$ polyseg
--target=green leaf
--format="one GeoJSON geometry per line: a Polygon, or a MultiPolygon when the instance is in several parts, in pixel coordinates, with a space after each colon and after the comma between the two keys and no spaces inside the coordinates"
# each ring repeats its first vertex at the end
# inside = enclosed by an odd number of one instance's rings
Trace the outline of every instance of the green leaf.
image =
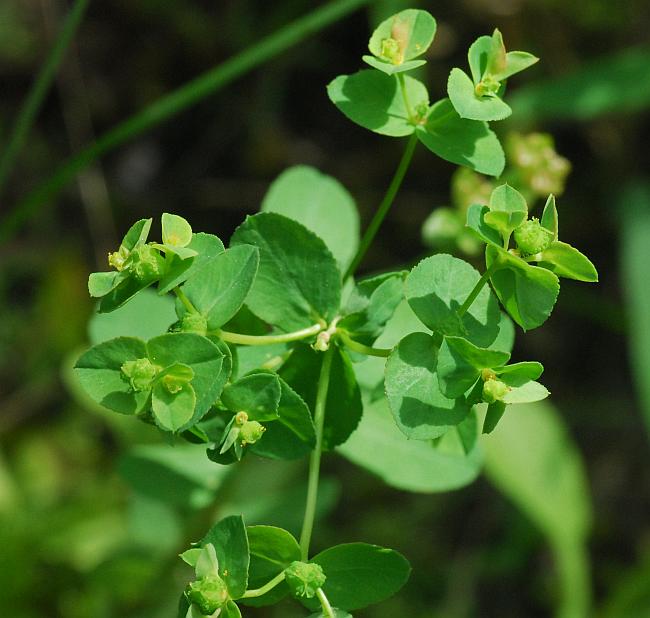
{"type": "Polygon", "coordinates": [[[559,293],[559,282],[557,276],[546,269],[532,266],[528,264],[523,260],[503,250],[488,245],[486,253],[486,263],[489,268],[495,260],[499,260],[500,269],[492,274],[491,283],[497,295],[513,320],[525,330],[530,330],[543,324],[550,315],[559,293]]]}
{"type": "Polygon", "coordinates": [[[531,66],[539,61],[539,58],[527,52],[519,51],[512,51],[506,53],[506,67],[504,70],[491,74],[495,79],[500,81],[508,78],[517,73],[522,71],[531,66]]]}
{"type": "Polygon", "coordinates": [[[547,269],[559,276],[585,282],[598,282],[598,276],[597,270],[591,261],[579,251],[570,245],[556,240],[545,250],[538,256],[542,259],[537,260],[539,266],[547,269]]]}
{"type": "Polygon", "coordinates": [[[201,509],[214,502],[216,494],[229,473],[228,468],[215,465],[206,458],[204,446],[180,443],[171,448],[168,444],[136,446],[120,457],[118,464],[119,474],[135,491],[154,500],[174,506],[184,512],[193,509],[201,509]]]}
{"type": "Polygon", "coordinates": [[[369,55],[362,56],[362,60],[372,67],[388,75],[392,75],[416,69],[426,64],[426,60],[411,60],[398,65],[396,65],[369,55]]]}
{"type": "Polygon", "coordinates": [[[510,358],[509,353],[480,348],[463,338],[444,336],[438,355],[438,365],[437,370],[440,389],[449,398],[461,397],[478,379],[483,368],[491,368],[505,364],[510,358]]]}
{"type": "Polygon", "coordinates": [[[520,404],[531,403],[543,400],[551,393],[541,384],[533,380],[531,380],[519,386],[513,387],[503,398],[503,402],[507,404],[520,404]]]}
{"type": "Polygon", "coordinates": [[[335,316],[340,304],[340,274],[335,260],[321,239],[296,221],[275,213],[261,213],[248,218],[235,232],[231,240],[231,245],[249,244],[259,248],[260,258],[258,273],[246,302],[251,311],[263,320],[286,331],[291,331],[310,326],[319,320],[325,320],[328,324],[335,316]]]}
{"type": "Polygon", "coordinates": [[[558,214],[555,201],[555,197],[550,194],[545,205],[541,219],[541,225],[546,229],[552,232],[554,236],[554,240],[558,240],[558,214]]]}
{"type": "Polygon", "coordinates": [[[133,250],[137,246],[143,244],[146,242],[152,222],[151,218],[147,219],[142,219],[133,224],[124,237],[121,244],[123,247],[129,251],[133,250]]]}
{"type": "Polygon", "coordinates": [[[461,118],[449,99],[443,99],[431,105],[425,125],[418,125],[416,130],[418,138],[428,149],[438,156],[455,164],[462,165],[481,173],[498,177],[503,171],[505,164],[505,156],[499,140],[486,123],[467,119],[461,118]]]}
{"type": "Polygon", "coordinates": [[[91,297],[100,298],[112,292],[128,275],[128,273],[124,271],[121,272],[113,271],[101,272],[91,273],[88,280],[88,290],[91,297]]]}
{"type": "Polygon", "coordinates": [[[498,231],[486,223],[485,219],[485,215],[490,212],[488,206],[477,204],[471,204],[467,212],[467,226],[481,238],[485,243],[500,247],[502,246],[502,238],[498,231]]]}
{"type": "MultiPolygon", "coordinates": [[[[333,354],[324,423],[323,442],[324,448],[328,450],[345,442],[358,425],[363,411],[360,392],[348,355],[337,346],[333,354]]],[[[280,371],[280,375],[302,398],[313,412],[316,399],[316,394],[322,360],[322,353],[316,352],[308,345],[298,345],[280,371]]]]}
{"type": "MultiPolygon", "coordinates": [[[[284,529],[265,525],[247,526],[250,554],[250,563],[248,589],[256,589],[261,587],[280,573],[293,562],[301,560],[301,550],[295,538],[284,529]]],[[[265,595],[241,600],[244,604],[256,607],[275,604],[289,593],[287,585],[282,582],[265,595]]]]}
{"type": "Polygon", "coordinates": [[[491,433],[496,427],[503,415],[506,409],[506,405],[501,399],[488,404],[483,426],[482,433],[487,434],[491,433]]]}
{"type": "Polygon", "coordinates": [[[340,328],[345,330],[356,340],[367,345],[371,345],[381,333],[385,325],[393,315],[397,307],[404,298],[404,281],[407,271],[401,271],[396,273],[389,273],[366,279],[358,282],[351,294],[346,307],[346,312],[351,311],[337,324],[340,328]]]}
{"type": "Polygon", "coordinates": [[[153,280],[147,283],[143,283],[138,281],[132,277],[127,275],[120,283],[101,298],[98,311],[101,313],[107,313],[118,309],[138,293],[147,288],[155,282],[153,280]]]}
{"type": "Polygon", "coordinates": [[[137,414],[145,408],[151,391],[133,392],[128,380],[122,375],[121,368],[124,362],[147,357],[146,346],[142,340],[131,337],[119,337],[96,345],[82,355],[75,365],[75,371],[81,385],[91,398],[101,405],[114,411],[125,414],[137,414]]]}
{"type": "Polygon", "coordinates": [[[266,431],[262,439],[249,447],[255,453],[260,456],[276,459],[295,459],[305,456],[314,448],[316,440],[314,424],[308,406],[303,400],[284,380],[280,379],[281,395],[278,407],[278,421],[266,425],[266,431]]]}
{"type": "Polygon", "coordinates": [[[195,564],[195,573],[197,578],[201,579],[213,575],[218,575],[218,561],[215,548],[212,544],[206,544],[200,551],[195,564]]]}
{"type": "MultiPolygon", "coordinates": [[[[408,116],[403,97],[395,77],[371,70],[363,70],[351,75],[341,75],[334,79],[327,87],[329,98],[345,116],[357,124],[380,134],[396,137],[412,135],[416,127],[408,116]]],[[[421,82],[407,75],[404,79],[406,92],[412,111],[423,105],[428,105],[429,98],[426,88],[421,82]]]]}
{"type": "Polygon", "coordinates": [[[220,618],[241,618],[241,612],[236,604],[230,599],[226,604],[221,610],[221,612],[219,615],[220,618]]]}
{"type": "Polygon", "coordinates": [[[492,367],[493,371],[500,377],[500,379],[510,386],[519,386],[530,380],[535,380],[540,377],[543,372],[543,367],[540,362],[529,361],[525,362],[514,363],[503,367],[492,367]]]}
{"type": "Polygon", "coordinates": [[[202,268],[196,271],[183,287],[183,291],[196,309],[207,318],[208,330],[216,330],[232,319],[242,306],[254,282],[259,263],[259,252],[256,246],[240,245],[227,250],[211,260],[202,268]]]}
{"type": "Polygon", "coordinates": [[[490,349],[511,353],[514,345],[515,335],[515,329],[514,324],[510,317],[504,312],[500,312],[499,331],[496,339],[487,347],[490,349]]]}
{"type": "Polygon", "coordinates": [[[230,595],[233,599],[237,599],[243,595],[247,588],[250,556],[248,538],[242,516],[230,516],[223,519],[213,526],[200,543],[203,547],[210,542],[214,545],[217,555],[219,566],[219,574],[226,584],[230,595]]]}
{"type": "Polygon", "coordinates": [[[394,64],[399,65],[425,53],[433,41],[437,26],[436,21],[431,14],[426,11],[414,9],[407,9],[396,14],[383,21],[374,31],[368,45],[369,50],[375,57],[393,61],[394,64]],[[398,49],[397,57],[393,58],[386,57],[383,51],[383,45],[386,38],[396,41],[398,49]]]}
{"type": "Polygon", "coordinates": [[[486,347],[494,341],[498,333],[499,309],[496,299],[487,286],[483,288],[468,310],[462,317],[458,317],[458,311],[480,279],[480,275],[471,265],[464,261],[446,254],[438,254],[423,260],[411,271],[406,281],[406,297],[412,309],[427,327],[441,334],[466,337],[476,344],[486,347]]]}
{"type": "Polygon", "coordinates": [[[408,491],[422,493],[430,493],[454,490],[469,484],[477,478],[482,464],[482,452],[476,437],[467,451],[460,443],[458,428],[466,424],[471,428],[472,424],[475,437],[478,431],[476,417],[473,412],[459,426],[448,431],[435,446],[429,441],[409,439],[397,429],[388,409],[386,399],[380,399],[365,407],[364,415],[358,428],[346,443],[336,450],[347,459],[378,476],[389,486],[408,491]]]}
{"type": "Polygon", "coordinates": [[[441,392],[437,374],[438,344],[435,338],[424,333],[413,333],[406,336],[393,350],[386,364],[385,375],[385,385],[388,402],[396,423],[400,430],[409,438],[423,440],[439,437],[448,431],[450,427],[458,424],[468,415],[471,407],[464,398],[450,399],[441,392]]]}
{"type": "Polygon", "coordinates": [[[499,428],[483,440],[486,447],[486,473],[489,479],[502,493],[516,504],[523,512],[548,538],[556,560],[559,577],[562,581],[562,607],[559,611],[565,616],[590,616],[589,562],[586,545],[592,518],[589,484],[579,452],[569,435],[560,415],[549,403],[518,406],[515,413],[506,414],[499,424],[499,428]]]}
{"type": "Polygon", "coordinates": [[[88,328],[89,340],[94,344],[120,336],[138,337],[145,341],[157,335],[164,334],[177,319],[174,307],[174,302],[171,298],[159,296],[151,290],[144,290],[132,299],[129,303],[110,313],[100,314],[94,314],[89,321],[88,328]]]}
{"type": "Polygon", "coordinates": [[[182,363],[189,366],[195,372],[191,383],[196,395],[196,404],[191,423],[197,422],[210,408],[219,396],[228,376],[227,368],[224,359],[224,355],[217,345],[205,337],[191,333],[169,333],[151,339],[147,344],[148,356],[153,363],[161,367],[168,367],[176,363],[182,363]]]}
{"type": "Polygon", "coordinates": [[[271,185],[263,200],[261,208],[262,212],[275,212],[299,222],[322,239],[335,257],[341,270],[345,269],[356,253],[359,242],[359,216],[354,199],[340,182],[310,166],[294,166],[282,173],[271,185]]]}
{"type": "MultiPolygon", "coordinates": [[[[321,566],[327,577],[323,590],[332,605],[349,611],[366,607],[391,597],[407,582],[411,569],[408,561],[396,551],[364,543],[351,543],[332,547],[314,556],[310,561],[321,566]]],[[[315,599],[300,599],[308,607],[315,610],[319,602],[315,599]]]]}
{"type": "Polygon", "coordinates": [[[281,389],[278,375],[271,373],[256,373],[244,377],[233,383],[226,386],[221,395],[221,402],[232,412],[244,411],[248,414],[249,420],[254,420],[260,422],[278,419],[278,406],[281,394],[281,389]]]}
{"type": "Polygon", "coordinates": [[[224,248],[223,244],[219,238],[213,235],[204,233],[194,233],[188,248],[198,253],[194,258],[182,259],[178,256],[174,256],[170,263],[167,271],[158,284],[158,293],[162,295],[167,293],[177,286],[182,284],[200,270],[215,257],[224,252],[224,248]]]}
{"type": "Polygon", "coordinates": [[[163,213],[161,218],[162,228],[162,240],[163,244],[176,248],[183,248],[188,246],[192,238],[192,229],[190,225],[184,218],[177,215],[167,213],[163,213]]]}
{"type": "Polygon", "coordinates": [[[180,390],[174,393],[170,393],[160,381],[154,387],[152,394],[152,408],[157,424],[163,429],[169,431],[176,432],[183,427],[193,418],[196,402],[196,395],[194,390],[190,384],[186,383],[179,386],[180,390]]]}
{"type": "Polygon", "coordinates": [[[451,103],[461,118],[480,121],[492,121],[503,120],[512,114],[511,108],[497,96],[477,96],[474,83],[466,73],[458,68],[453,68],[450,73],[447,86],[447,90],[451,103]]]}
{"type": "Polygon", "coordinates": [[[468,59],[473,83],[478,85],[487,70],[489,60],[492,50],[492,36],[485,35],[478,38],[470,47],[468,51],[468,59]]]}
{"type": "Polygon", "coordinates": [[[490,226],[498,230],[504,238],[508,238],[514,229],[520,226],[527,218],[528,214],[528,210],[526,202],[523,196],[515,189],[506,183],[495,188],[490,196],[489,205],[489,212],[485,213],[484,218],[485,222],[490,226]]]}

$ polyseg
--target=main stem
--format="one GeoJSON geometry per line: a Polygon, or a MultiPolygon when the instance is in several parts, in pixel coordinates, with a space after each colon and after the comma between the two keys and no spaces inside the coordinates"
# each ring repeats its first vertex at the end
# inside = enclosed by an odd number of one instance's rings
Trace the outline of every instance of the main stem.
{"type": "Polygon", "coordinates": [[[314,421],[316,433],[316,445],[310,457],[307,496],[302,529],[300,539],[300,546],[303,561],[309,558],[309,550],[314,523],[317,502],[320,467],[323,439],[323,434],[326,406],[334,348],[330,347],[324,354],[319,379],[314,414],[314,421]]]}
{"type": "Polygon", "coordinates": [[[461,307],[457,310],[457,314],[460,318],[464,315],[473,303],[492,274],[497,268],[498,264],[495,262],[485,271],[476,284],[461,307]]]}
{"type": "Polygon", "coordinates": [[[53,48],[48,55],[31,88],[17,118],[5,149],[0,160],[0,194],[13,167],[17,156],[22,148],[37,115],[56,75],[57,70],[82,20],[90,0],[76,0],[61,29],[53,48]]]}
{"type": "Polygon", "coordinates": [[[391,206],[402,183],[411,161],[417,142],[417,137],[414,132],[409,139],[408,143],[390,184],[384,197],[374,216],[364,234],[356,254],[343,277],[344,282],[354,273],[367,252],[391,206]]]}
{"type": "Polygon", "coordinates": [[[47,181],[29,194],[0,223],[0,242],[9,239],[48,200],[52,198],[76,176],[78,172],[100,157],[176,115],[226,86],[240,76],[275,57],[362,6],[368,4],[371,0],[333,0],[271,34],[245,50],[158,100],[99,137],[96,141],[61,165],[47,181]]]}
{"type": "Polygon", "coordinates": [[[321,605],[323,616],[326,618],[335,618],[335,614],[333,609],[329,601],[322,588],[318,588],[316,592],[318,598],[321,605]]]}

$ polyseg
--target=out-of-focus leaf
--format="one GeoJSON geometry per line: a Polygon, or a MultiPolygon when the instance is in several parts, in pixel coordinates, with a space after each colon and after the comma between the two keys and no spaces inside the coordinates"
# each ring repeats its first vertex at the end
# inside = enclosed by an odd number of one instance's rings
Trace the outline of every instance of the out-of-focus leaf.
{"type": "Polygon", "coordinates": [[[644,413],[646,424],[650,432],[650,286],[648,286],[648,275],[647,266],[650,261],[650,183],[629,185],[620,198],[620,204],[622,227],[622,253],[621,257],[622,277],[627,304],[630,332],[635,335],[629,338],[632,371],[644,413]]]}
{"type": "Polygon", "coordinates": [[[486,452],[486,474],[493,484],[517,505],[546,536],[554,551],[562,592],[561,604],[557,615],[563,618],[588,616],[591,596],[587,554],[585,544],[590,528],[592,515],[588,483],[580,455],[565,428],[559,414],[546,402],[518,406],[504,415],[498,426],[484,441],[486,452]]]}
{"type": "Polygon", "coordinates": [[[619,53],[596,59],[574,71],[558,77],[537,81],[529,86],[520,88],[510,99],[510,103],[515,112],[513,119],[518,123],[554,119],[573,119],[585,121],[607,113],[613,113],[622,115],[647,108],[650,104],[650,47],[639,47],[625,50],[619,53]]]}

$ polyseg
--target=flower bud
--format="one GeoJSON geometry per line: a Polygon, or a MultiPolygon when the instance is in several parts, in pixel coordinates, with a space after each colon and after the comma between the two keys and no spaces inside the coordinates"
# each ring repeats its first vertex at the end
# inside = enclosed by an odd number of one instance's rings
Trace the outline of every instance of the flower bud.
{"type": "Polygon", "coordinates": [[[553,241],[554,237],[553,233],[541,226],[540,222],[535,217],[521,224],[514,232],[514,237],[517,244],[518,248],[523,256],[533,255],[542,251],[549,247],[553,241]]]}
{"type": "Polygon", "coordinates": [[[318,334],[316,341],[312,346],[315,351],[324,352],[328,350],[329,348],[331,336],[328,331],[323,331],[318,334]]]}
{"type": "Polygon", "coordinates": [[[137,281],[143,284],[148,284],[160,278],[164,271],[164,260],[159,251],[149,245],[139,245],[129,254],[128,267],[130,272],[137,281]]]}
{"type": "Polygon", "coordinates": [[[396,65],[402,63],[402,55],[399,42],[393,38],[388,38],[381,41],[381,56],[396,65]]]}
{"type": "Polygon", "coordinates": [[[294,561],[285,571],[285,579],[293,595],[297,597],[313,598],[316,595],[317,589],[322,587],[326,581],[326,577],[321,566],[317,564],[294,561]]]}
{"type": "Polygon", "coordinates": [[[206,317],[199,313],[191,312],[187,312],[183,317],[181,321],[180,328],[180,332],[189,332],[204,335],[207,333],[207,321],[206,317]]]}
{"type": "Polygon", "coordinates": [[[495,95],[498,91],[500,86],[500,82],[496,80],[490,75],[488,73],[475,87],[475,93],[478,97],[495,95]]]}
{"type": "Polygon", "coordinates": [[[507,394],[510,389],[505,383],[497,379],[489,379],[483,383],[482,400],[487,403],[494,403],[495,401],[500,400],[507,394]]]}
{"type": "Polygon", "coordinates": [[[129,252],[124,246],[120,246],[119,250],[108,254],[108,265],[114,267],[120,273],[124,268],[126,260],[129,256],[129,252]]]}
{"type": "Polygon", "coordinates": [[[157,373],[157,369],[148,358],[143,358],[124,362],[121,367],[121,372],[128,380],[133,390],[137,392],[150,388],[152,382],[157,373]]]}
{"type": "Polygon", "coordinates": [[[190,583],[186,590],[186,595],[189,601],[197,606],[203,615],[209,616],[225,605],[228,599],[228,591],[225,582],[217,575],[211,575],[190,583]]]}
{"type": "Polygon", "coordinates": [[[253,444],[260,440],[266,428],[257,421],[245,421],[241,426],[239,434],[242,446],[249,444],[253,444]]]}
{"type": "Polygon", "coordinates": [[[235,424],[241,427],[242,426],[248,421],[248,414],[244,411],[239,411],[235,416],[235,424]]]}

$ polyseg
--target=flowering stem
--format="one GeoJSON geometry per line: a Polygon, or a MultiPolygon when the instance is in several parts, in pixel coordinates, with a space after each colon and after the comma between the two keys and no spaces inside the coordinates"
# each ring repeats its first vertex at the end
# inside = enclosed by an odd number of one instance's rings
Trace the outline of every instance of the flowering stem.
{"type": "Polygon", "coordinates": [[[296,341],[318,334],[325,327],[319,323],[296,331],[274,335],[249,335],[224,331],[220,329],[209,333],[218,337],[226,342],[243,345],[264,345],[296,341]]]}
{"type": "Polygon", "coordinates": [[[318,588],[316,592],[318,598],[320,602],[324,618],[336,618],[334,611],[329,601],[322,588],[318,588]]]}
{"type": "Polygon", "coordinates": [[[242,598],[253,598],[262,596],[271,590],[279,584],[285,579],[285,573],[283,570],[282,572],[258,589],[254,589],[248,590],[243,594],[242,598]]]}
{"type": "Polygon", "coordinates": [[[492,274],[498,269],[498,263],[495,261],[483,274],[478,281],[461,307],[457,311],[457,316],[462,317],[471,306],[492,274]]]}
{"type": "Polygon", "coordinates": [[[300,541],[302,559],[307,560],[309,556],[309,549],[314,523],[317,502],[321,455],[323,443],[323,435],[326,406],[334,348],[332,346],[324,352],[317,390],[314,414],[314,421],[316,432],[316,445],[310,456],[307,497],[300,541]]]}
{"type": "Polygon", "coordinates": [[[350,337],[345,331],[338,331],[337,334],[348,348],[353,351],[369,356],[381,357],[386,358],[390,355],[391,351],[390,349],[375,348],[370,346],[367,346],[352,339],[350,337]]]}

